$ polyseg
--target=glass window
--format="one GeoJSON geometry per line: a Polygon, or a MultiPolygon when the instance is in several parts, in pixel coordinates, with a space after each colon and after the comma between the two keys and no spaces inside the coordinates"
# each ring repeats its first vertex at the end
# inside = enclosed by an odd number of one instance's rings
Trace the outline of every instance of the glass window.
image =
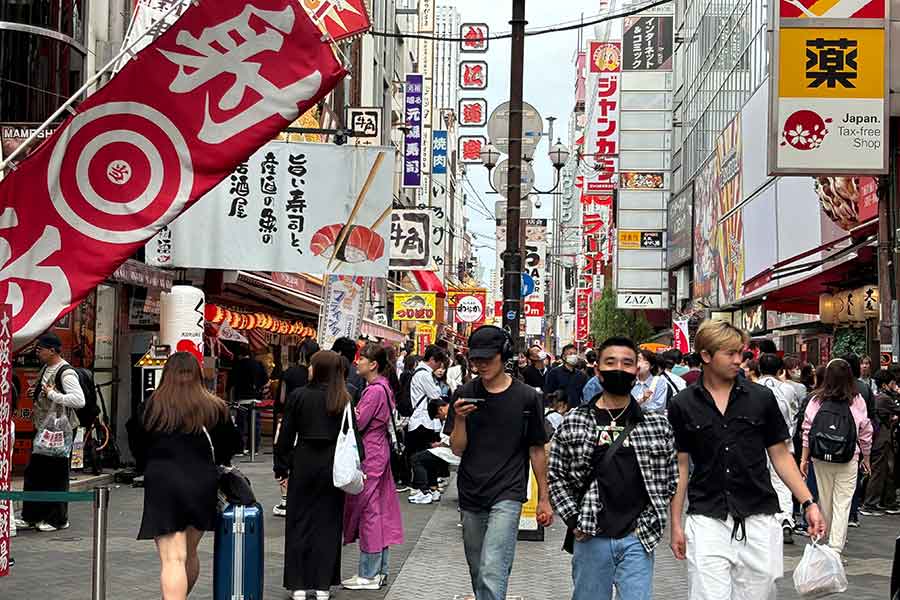
{"type": "Polygon", "coordinates": [[[85,44],[84,17],[84,0],[0,0],[0,21],[5,21],[49,29],[62,33],[71,37],[81,44],[85,44]]]}

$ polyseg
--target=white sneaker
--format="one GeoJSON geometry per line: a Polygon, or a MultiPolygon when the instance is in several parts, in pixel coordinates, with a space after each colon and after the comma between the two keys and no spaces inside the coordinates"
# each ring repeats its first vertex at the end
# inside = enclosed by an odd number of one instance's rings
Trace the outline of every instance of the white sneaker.
{"type": "Polygon", "coordinates": [[[430,492],[431,498],[432,496],[432,501],[436,502],[440,501],[441,497],[441,492],[437,490],[433,490],[430,492]]]}
{"type": "Polygon", "coordinates": [[[372,579],[366,578],[357,575],[342,582],[342,586],[346,589],[351,590],[378,590],[381,586],[381,581],[380,577],[370,578],[372,579]]]}
{"type": "Polygon", "coordinates": [[[67,522],[58,528],[44,522],[40,523],[36,525],[36,530],[43,532],[55,532],[55,531],[68,529],[70,526],[69,522],[67,522]]]}
{"type": "Polygon", "coordinates": [[[417,493],[409,496],[408,501],[412,504],[428,504],[432,503],[433,499],[431,493],[423,493],[422,491],[418,491],[417,493]]]}
{"type": "Polygon", "coordinates": [[[307,591],[305,590],[295,590],[292,594],[292,600],[306,600],[307,596],[307,591]]]}
{"type": "Polygon", "coordinates": [[[387,583],[388,575],[384,574],[380,574],[379,577],[379,583],[380,587],[384,587],[387,583]]]}
{"type": "Polygon", "coordinates": [[[395,488],[397,493],[402,493],[406,492],[411,491],[412,488],[408,486],[404,485],[399,485],[395,488]]]}
{"type": "MultiPolygon", "coordinates": [[[[277,517],[286,517],[286,504],[278,504],[273,507],[273,515],[277,517]]],[[[302,599],[306,597],[301,596],[302,599]]]]}
{"type": "Polygon", "coordinates": [[[330,591],[320,591],[318,590],[314,593],[316,593],[316,600],[330,600],[331,596],[331,595],[330,591]]]}
{"type": "Polygon", "coordinates": [[[14,528],[16,529],[29,530],[35,528],[32,524],[25,521],[20,518],[14,518],[14,528]]]}

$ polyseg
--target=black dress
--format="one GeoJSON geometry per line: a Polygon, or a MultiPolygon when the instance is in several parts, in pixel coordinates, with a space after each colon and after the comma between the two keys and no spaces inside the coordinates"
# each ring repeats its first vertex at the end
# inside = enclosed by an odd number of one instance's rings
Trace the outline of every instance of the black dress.
{"type": "Polygon", "coordinates": [[[344,493],[333,485],[332,471],[336,444],[343,414],[329,416],[326,412],[326,391],[324,386],[315,385],[295,390],[287,400],[281,429],[274,453],[274,470],[277,477],[289,477],[285,537],[284,585],[287,590],[326,590],[340,583],[344,493]]]}
{"type": "Polygon", "coordinates": [[[229,417],[208,431],[216,451],[213,459],[209,440],[205,433],[159,432],[143,432],[142,439],[134,446],[140,449],[135,457],[138,469],[144,472],[144,511],[138,539],[152,539],[192,527],[200,531],[211,531],[215,529],[217,513],[218,464],[227,464],[238,447],[239,435],[229,417]]]}

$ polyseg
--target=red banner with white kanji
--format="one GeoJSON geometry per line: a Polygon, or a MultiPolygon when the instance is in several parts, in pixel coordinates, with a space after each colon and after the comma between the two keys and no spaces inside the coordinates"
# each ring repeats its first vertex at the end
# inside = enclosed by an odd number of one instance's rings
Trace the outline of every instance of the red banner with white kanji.
{"type": "MultiPolygon", "coordinates": [[[[12,385],[11,380],[12,360],[11,306],[0,304],[0,492],[9,491],[11,487],[12,457],[14,444],[12,426],[12,385]]],[[[11,516],[11,500],[0,500],[0,577],[8,576],[9,572],[11,516]]]]}
{"type": "Polygon", "coordinates": [[[15,347],[20,347],[69,311],[151,237],[213,187],[256,150],[329,92],[345,75],[332,50],[297,2],[290,0],[251,0],[240,2],[202,2],[191,6],[175,24],[127,64],[112,81],[88,98],[62,126],[0,183],[0,301],[12,305],[12,330],[15,347]]]}

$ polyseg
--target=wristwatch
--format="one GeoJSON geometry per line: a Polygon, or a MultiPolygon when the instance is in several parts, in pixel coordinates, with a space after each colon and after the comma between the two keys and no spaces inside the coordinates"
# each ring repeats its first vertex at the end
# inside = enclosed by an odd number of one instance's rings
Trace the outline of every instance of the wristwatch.
{"type": "Polygon", "coordinates": [[[801,506],[803,513],[805,513],[809,507],[813,505],[815,503],[813,499],[811,498],[802,503],[801,506]]]}

